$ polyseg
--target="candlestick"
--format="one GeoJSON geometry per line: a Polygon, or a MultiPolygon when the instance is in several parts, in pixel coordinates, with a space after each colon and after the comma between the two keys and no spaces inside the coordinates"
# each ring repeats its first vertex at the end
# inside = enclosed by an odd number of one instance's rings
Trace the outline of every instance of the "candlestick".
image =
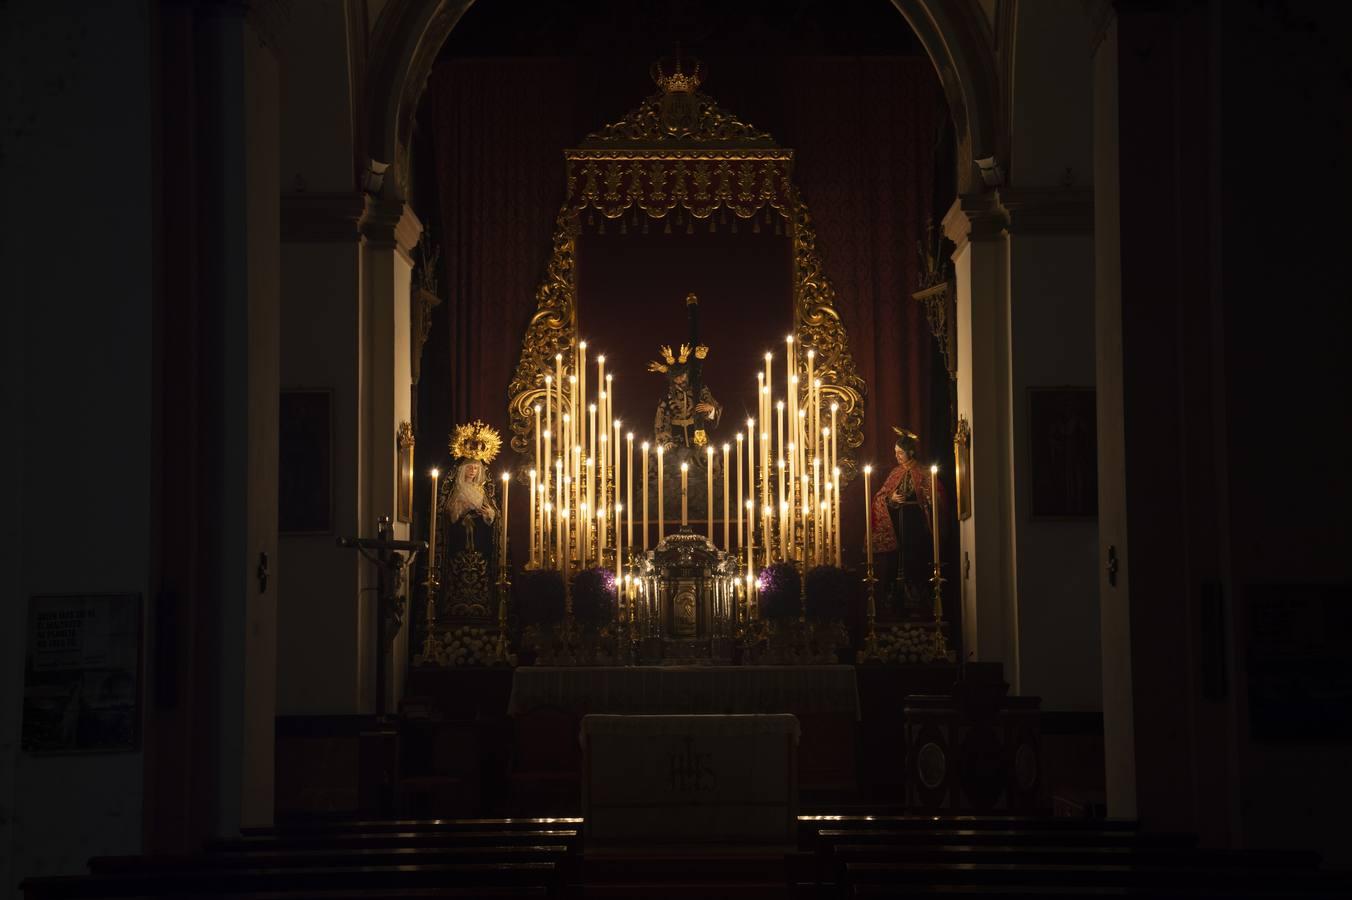
{"type": "Polygon", "coordinates": [[[503,472],[501,476],[503,487],[503,495],[501,525],[501,537],[499,553],[500,570],[505,573],[510,566],[507,558],[508,548],[509,492],[510,484],[510,476],[509,472],[503,472]]]}
{"type": "Polygon", "coordinates": [[[739,511],[739,516],[737,524],[737,545],[739,549],[744,546],[742,509],[744,503],[743,492],[743,436],[740,432],[736,434],[737,457],[737,507],[739,511]]]}
{"type": "Polygon", "coordinates": [[[536,562],[537,542],[540,530],[537,520],[536,503],[537,471],[533,467],[529,472],[530,491],[529,510],[530,518],[529,561],[533,566],[536,562]]]}
{"type": "Polygon", "coordinates": [[[726,442],[722,445],[723,461],[722,471],[724,524],[723,535],[723,543],[725,553],[730,551],[729,541],[730,533],[729,484],[728,469],[730,445],[726,442]]]}
{"type": "Polygon", "coordinates": [[[648,473],[649,443],[645,441],[641,444],[642,456],[642,549],[646,552],[648,548],[648,537],[649,531],[648,522],[649,484],[648,473]]]}
{"type": "Polygon", "coordinates": [[[437,517],[439,469],[433,467],[431,471],[432,485],[431,501],[429,507],[429,546],[428,565],[429,581],[431,581],[433,572],[436,562],[436,535],[437,517]]]}
{"type": "Polygon", "coordinates": [[[542,413],[543,415],[542,405],[538,403],[533,406],[534,454],[533,461],[537,467],[541,464],[543,457],[543,430],[544,432],[542,413]]]}
{"type": "Polygon", "coordinates": [[[832,527],[835,546],[835,564],[839,567],[843,565],[843,561],[841,537],[841,513],[842,499],[840,485],[841,470],[837,466],[833,471],[833,522],[832,527]]]}
{"type": "Polygon", "coordinates": [[[873,550],[871,528],[872,496],[870,490],[870,478],[872,469],[872,465],[866,465],[863,470],[864,476],[864,504],[866,531],[866,564],[871,567],[873,563],[873,550]]]}
{"type": "MultiPolygon", "coordinates": [[[[632,550],[633,542],[633,464],[634,434],[630,432],[626,436],[627,442],[626,463],[626,499],[625,503],[628,509],[627,516],[627,523],[626,540],[632,550]]],[[[646,481],[645,483],[645,495],[646,493],[646,481]]]]}
{"type": "Polygon", "coordinates": [[[936,573],[940,564],[940,548],[938,524],[937,495],[936,486],[938,466],[935,464],[930,466],[931,476],[930,505],[931,509],[933,548],[933,559],[936,573]]]}
{"type": "Polygon", "coordinates": [[[747,533],[748,539],[745,546],[746,554],[748,588],[753,583],[753,570],[754,562],[753,558],[754,548],[754,500],[748,499],[745,503],[745,512],[747,523],[747,533]]]}
{"type": "Polygon", "coordinates": [[[614,509],[614,528],[616,540],[615,569],[617,600],[621,598],[622,582],[624,575],[623,544],[623,536],[621,528],[621,516],[623,509],[621,504],[615,504],[614,509]]]}
{"type": "Polygon", "coordinates": [[[804,473],[800,476],[801,484],[801,490],[798,506],[801,510],[800,524],[802,535],[802,553],[801,558],[805,570],[809,559],[808,545],[808,521],[810,513],[809,500],[809,486],[810,480],[808,475],[804,473]]]}
{"type": "Polygon", "coordinates": [[[820,458],[814,455],[812,462],[812,496],[813,518],[813,559],[815,565],[820,565],[822,561],[821,518],[820,512],[821,504],[821,479],[820,458]]]}
{"type": "Polygon", "coordinates": [[[579,360],[576,367],[578,380],[578,391],[576,395],[577,425],[579,433],[579,443],[585,447],[588,438],[587,431],[586,411],[587,395],[587,342],[582,340],[579,344],[579,360]]]}
{"type": "MultiPolygon", "coordinates": [[[[613,436],[612,447],[613,455],[611,472],[612,476],[612,506],[618,506],[621,502],[622,481],[620,463],[621,465],[621,421],[616,418],[613,422],[613,436]]],[[[617,547],[619,545],[618,532],[615,539],[617,547]]],[[[611,398],[613,404],[613,394],[611,398]]]]}
{"type": "Polygon", "coordinates": [[[786,462],[782,455],[777,461],[778,477],[778,496],[780,507],[780,514],[778,524],[780,557],[786,559],[790,558],[788,543],[789,518],[784,513],[788,506],[788,502],[786,498],[786,462]]]}
{"type": "MultiPolygon", "coordinates": [[[[748,480],[746,493],[748,501],[753,503],[757,493],[755,476],[757,449],[754,435],[755,419],[748,417],[747,424],[746,442],[747,456],[747,474],[748,480]]],[[[747,516],[747,545],[754,546],[756,538],[755,520],[754,513],[747,516]]]]}
{"type": "Polygon", "coordinates": [[[773,510],[770,504],[766,503],[763,507],[763,515],[762,528],[764,547],[764,558],[766,568],[772,564],[773,542],[773,531],[772,524],[773,510]]]}
{"type": "Polygon", "coordinates": [[[688,478],[688,463],[682,461],[681,466],[681,492],[682,526],[683,528],[688,526],[688,501],[687,490],[688,486],[687,482],[688,478]]]}
{"type": "Polygon", "coordinates": [[[664,506],[664,445],[658,443],[657,450],[658,516],[658,539],[659,545],[664,539],[664,529],[665,525],[664,506]]]}
{"type": "MultiPolygon", "coordinates": [[[[594,402],[588,405],[588,432],[586,447],[587,459],[594,462],[597,452],[597,435],[596,431],[597,415],[597,406],[594,402]]],[[[585,471],[589,501],[594,497],[594,487],[593,478],[595,470],[588,467],[585,471]]],[[[590,467],[594,463],[587,463],[590,467]]]]}
{"type": "Polygon", "coordinates": [[[826,536],[826,544],[825,561],[827,565],[833,565],[835,561],[835,551],[834,546],[835,542],[833,528],[833,509],[832,494],[833,486],[831,481],[828,477],[824,487],[824,500],[823,504],[825,511],[824,527],[826,536]]]}
{"type": "Polygon", "coordinates": [[[810,413],[813,408],[815,398],[814,393],[814,381],[815,349],[808,349],[806,373],[808,396],[807,410],[809,414],[805,423],[808,428],[807,436],[812,442],[811,448],[814,452],[818,449],[815,445],[815,421],[810,413]]]}
{"type": "MultiPolygon", "coordinates": [[[[602,424],[599,453],[600,469],[597,485],[597,500],[598,510],[605,508],[608,493],[606,477],[607,461],[609,457],[608,438],[608,429],[602,424]]],[[[609,545],[609,537],[606,519],[598,520],[597,533],[598,562],[601,554],[609,545]]]]}
{"type": "Polygon", "coordinates": [[[583,568],[587,567],[595,547],[592,531],[592,515],[596,508],[594,473],[595,462],[593,457],[588,457],[585,461],[584,478],[586,485],[586,499],[583,508],[584,515],[577,524],[582,531],[583,549],[583,568]]]}
{"type": "Polygon", "coordinates": [[[713,493],[713,477],[714,471],[713,467],[714,449],[712,445],[706,445],[706,499],[707,537],[712,544],[714,536],[713,530],[714,522],[713,493]]]}
{"type": "MultiPolygon", "coordinates": [[[[562,512],[565,492],[563,469],[563,460],[560,458],[555,460],[555,495],[553,507],[556,511],[562,512]]],[[[562,521],[556,520],[553,524],[555,531],[554,539],[556,554],[555,565],[559,565],[562,556],[560,542],[562,534],[562,521]]]]}

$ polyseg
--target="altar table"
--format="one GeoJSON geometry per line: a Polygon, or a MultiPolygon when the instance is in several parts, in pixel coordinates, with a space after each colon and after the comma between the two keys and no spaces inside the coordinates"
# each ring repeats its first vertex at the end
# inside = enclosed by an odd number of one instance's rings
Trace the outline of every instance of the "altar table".
{"type": "Polygon", "coordinates": [[[798,715],[844,717],[857,722],[861,714],[854,666],[843,665],[825,666],[646,666],[624,667],[520,667],[515,670],[508,710],[514,717],[539,708],[554,708],[578,714],[654,715],[794,713],[798,715]]]}
{"type": "Polygon", "coordinates": [[[587,715],[581,721],[583,812],[588,843],[610,845],[640,841],[660,844],[724,842],[787,844],[794,842],[797,813],[797,768],[798,720],[792,715],[587,715]]]}

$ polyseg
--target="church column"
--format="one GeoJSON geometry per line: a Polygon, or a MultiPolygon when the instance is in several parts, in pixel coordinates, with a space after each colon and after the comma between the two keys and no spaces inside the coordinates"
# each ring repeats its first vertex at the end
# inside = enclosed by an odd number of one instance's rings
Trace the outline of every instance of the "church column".
{"type": "Polygon", "coordinates": [[[958,413],[971,424],[971,479],[972,515],[960,523],[961,554],[957,574],[960,590],[949,588],[948,597],[961,596],[963,616],[963,649],[966,660],[1003,662],[1006,679],[1017,689],[1019,669],[1012,516],[1011,390],[1007,252],[1004,238],[1005,216],[992,195],[960,195],[943,220],[945,235],[957,246],[953,257],[956,285],[958,384],[958,413]]]}
{"type": "Polygon", "coordinates": [[[1008,223],[1005,229],[1008,279],[1010,456],[1014,477],[1010,486],[1009,539],[1013,554],[1019,692],[1041,697],[1044,711],[1098,711],[1101,702],[1097,591],[1097,568],[1092,405],[1083,419],[1063,418],[1057,404],[1068,396],[1091,398],[1095,380],[1093,291],[1094,287],[1093,204],[1089,188],[1056,187],[1052,188],[1001,188],[997,197],[1008,223]],[[1034,501],[1034,475],[1041,476],[1039,506],[1034,501]],[[1033,405],[1040,400],[1042,419],[1033,422],[1033,405]]]}
{"type": "MultiPolygon", "coordinates": [[[[411,525],[397,521],[396,508],[398,473],[398,431],[401,422],[411,422],[412,383],[410,297],[413,249],[420,239],[423,226],[410,206],[398,200],[370,199],[361,223],[364,244],[362,259],[364,295],[360,330],[361,388],[360,473],[364,481],[358,493],[358,529],[363,536],[374,537],[377,517],[390,516],[396,539],[409,539],[411,525]]],[[[378,612],[373,589],[361,592],[360,613],[361,694],[364,708],[375,709],[376,664],[374,637],[378,612]]],[[[402,690],[408,656],[410,625],[406,607],[403,626],[395,637],[393,650],[388,657],[386,710],[396,709],[402,690]]],[[[368,588],[375,588],[375,572],[367,565],[362,574],[368,588]]],[[[423,486],[415,476],[415,488],[423,486]]]]}

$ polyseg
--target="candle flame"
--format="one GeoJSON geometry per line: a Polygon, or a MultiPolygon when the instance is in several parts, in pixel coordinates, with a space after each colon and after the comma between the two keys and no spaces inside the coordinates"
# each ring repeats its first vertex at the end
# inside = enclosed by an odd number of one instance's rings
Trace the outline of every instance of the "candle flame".
{"type": "Polygon", "coordinates": [[[778,410],[782,412],[785,406],[784,400],[779,400],[776,404],[778,410]]]}
{"type": "Polygon", "coordinates": [[[739,432],[736,436],[736,440],[740,443],[743,439],[743,435],[739,432]]]}
{"type": "Polygon", "coordinates": [[[688,463],[683,462],[681,465],[681,469],[683,473],[687,471],[688,469],[688,463]]]}
{"type": "Polygon", "coordinates": [[[646,453],[649,449],[650,445],[648,441],[644,441],[641,445],[641,449],[646,453]]]}
{"type": "Polygon", "coordinates": [[[725,442],[722,446],[724,453],[728,452],[730,448],[729,444],[725,442]]]}
{"type": "Polygon", "coordinates": [[[863,470],[866,475],[871,474],[872,470],[872,465],[865,465],[863,470]]]}
{"type": "Polygon", "coordinates": [[[433,468],[431,471],[431,475],[434,479],[439,477],[439,469],[433,468]]]}
{"type": "Polygon", "coordinates": [[[632,442],[634,438],[634,434],[632,432],[628,432],[626,436],[627,440],[631,442],[632,442]]]}
{"type": "Polygon", "coordinates": [[[501,477],[504,482],[508,482],[510,479],[510,474],[504,471],[501,476],[501,477]]]}
{"type": "Polygon", "coordinates": [[[584,350],[585,350],[587,346],[587,341],[583,340],[579,342],[579,347],[584,350]]]}
{"type": "Polygon", "coordinates": [[[839,407],[837,403],[833,402],[830,407],[830,409],[833,413],[837,411],[839,407]]]}
{"type": "Polygon", "coordinates": [[[605,356],[602,354],[603,355],[598,355],[597,359],[598,363],[603,364],[604,364],[605,360],[605,356]]]}
{"type": "Polygon", "coordinates": [[[794,337],[791,333],[790,335],[786,336],[786,343],[791,344],[794,342],[794,337]]]}
{"type": "Polygon", "coordinates": [[[773,354],[770,352],[766,352],[765,355],[765,359],[769,362],[772,358],[773,354]]]}
{"type": "Polygon", "coordinates": [[[937,464],[933,464],[932,466],[931,464],[931,473],[933,474],[937,474],[938,468],[937,464]]]}
{"type": "Polygon", "coordinates": [[[815,357],[815,349],[808,349],[807,354],[808,358],[811,359],[815,357]]]}

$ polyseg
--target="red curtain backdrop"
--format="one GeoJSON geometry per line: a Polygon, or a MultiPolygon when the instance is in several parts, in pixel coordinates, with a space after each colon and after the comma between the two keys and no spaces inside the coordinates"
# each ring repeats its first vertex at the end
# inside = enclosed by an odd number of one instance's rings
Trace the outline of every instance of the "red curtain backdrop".
{"type": "MultiPolygon", "coordinates": [[[[925,58],[828,58],[710,60],[704,91],[743,120],[767,131],[796,152],[795,180],[812,212],[826,270],[836,287],[839,312],[848,330],[857,367],[868,388],[865,440],[858,457],[886,470],[891,459],[893,423],[919,431],[924,454],[948,463],[947,411],[934,405],[937,351],[920,305],[909,296],[917,287],[917,244],[933,207],[935,140],[945,108],[931,64],[925,58]]],[[[637,105],[653,86],[639,79],[642,68],[610,61],[534,59],[461,59],[439,64],[430,81],[423,121],[433,132],[448,299],[449,384],[426,378],[419,390],[434,394],[423,407],[448,403],[449,423],[478,417],[505,429],[506,391],[551,248],[551,237],[564,188],[563,149],[637,105]]],[[[862,553],[863,489],[857,482],[848,489],[844,512],[848,563],[862,553]]],[[[766,333],[762,342],[780,349],[783,335],[766,333]]]]}

